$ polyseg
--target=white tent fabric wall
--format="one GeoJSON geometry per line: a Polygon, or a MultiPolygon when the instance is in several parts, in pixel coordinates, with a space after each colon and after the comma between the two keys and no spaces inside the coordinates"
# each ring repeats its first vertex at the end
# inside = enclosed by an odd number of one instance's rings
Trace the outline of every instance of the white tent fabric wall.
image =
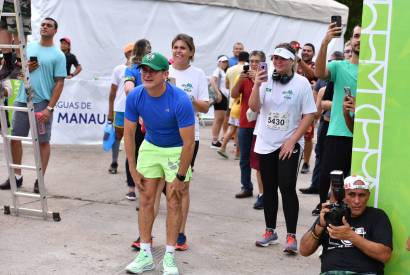
{"type": "MultiPolygon", "coordinates": [[[[127,43],[143,38],[150,40],[154,51],[158,51],[171,57],[171,41],[177,33],[186,33],[194,37],[196,51],[194,65],[200,67],[209,75],[216,66],[216,57],[221,54],[232,55],[232,44],[242,40],[247,50],[264,50],[267,54],[272,53],[275,45],[281,42],[297,40],[301,43],[311,42],[318,48],[329,24],[323,22],[289,17],[285,13],[281,16],[272,14],[221,6],[164,1],[122,0],[72,0],[68,1],[34,0],[32,4],[33,38],[38,38],[40,20],[49,15],[59,22],[56,44],[61,37],[67,36],[72,39],[72,51],[82,64],[83,70],[79,76],[66,82],[60,103],[54,116],[52,142],[63,144],[88,144],[101,143],[102,131],[108,106],[108,97],[111,73],[114,66],[124,62],[122,47],[127,43]],[[82,120],[78,119],[82,113],[82,120]],[[95,120],[89,117],[100,118],[95,120]]],[[[330,46],[330,51],[343,49],[343,39],[336,39],[330,46]]],[[[347,18],[347,10],[333,5],[335,13],[347,18]]],[[[333,14],[330,6],[323,10],[323,14],[333,14]]],[[[301,0],[288,0],[290,4],[301,0]]],[[[221,1],[225,5],[230,1],[221,1]]],[[[207,116],[212,118],[212,111],[207,116]]],[[[326,0],[321,2],[334,2],[326,0]]],[[[219,1],[207,1],[214,3],[219,1]]],[[[282,4],[287,1],[281,0],[282,4]]],[[[320,0],[309,0],[315,2],[320,0]]]]}

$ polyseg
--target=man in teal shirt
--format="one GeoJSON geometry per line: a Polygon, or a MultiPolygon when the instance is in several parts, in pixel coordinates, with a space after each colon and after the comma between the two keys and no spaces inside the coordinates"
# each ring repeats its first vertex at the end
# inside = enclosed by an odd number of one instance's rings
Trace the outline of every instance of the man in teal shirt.
{"type": "MultiPolygon", "coordinates": [[[[28,64],[30,75],[30,84],[34,94],[33,101],[37,119],[37,126],[39,137],[41,161],[44,175],[47,167],[50,155],[50,146],[51,130],[54,108],[62,92],[64,84],[64,78],[67,76],[66,71],[66,62],[65,57],[59,48],[54,45],[53,38],[57,32],[58,24],[54,19],[48,17],[41,21],[40,33],[41,37],[39,42],[30,43],[27,47],[28,64]],[[40,130],[39,124],[43,125],[40,130]]],[[[28,136],[29,130],[29,121],[27,113],[15,111],[12,122],[13,128],[12,136],[28,136]]],[[[21,141],[16,140],[12,140],[11,145],[13,160],[13,164],[21,164],[22,158],[22,146],[21,141]]],[[[13,106],[19,107],[23,107],[27,106],[27,100],[24,85],[21,85],[18,95],[13,106]]],[[[22,186],[23,180],[20,169],[15,169],[17,187],[22,186]]],[[[10,181],[8,178],[4,183],[0,185],[0,189],[10,189],[10,181]]],[[[34,192],[39,194],[38,183],[37,179],[34,185],[34,192]]]]}
{"type": "Polygon", "coordinates": [[[353,35],[351,39],[352,50],[353,54],[349,60],[337,61],[333,61],[326,66],[327,58],[327,47],[331,40],[341,34],[341,27],[336,27],[335,23],[331,23],[321,46],[316,62],[315,74],[318,78],[325,79],[331,79],[334,83],[334,92],[331,110],[331,117],[326,139],[325,144],[324,153],[320,176],[320,203],[317,208],[311,214],[318,215],[321,208],[321,203],[326,202],[330,184],[330,180],[329,175],[332,170],[342,170],[345,176],[350,174],[353,135],[347,126],[344,118],[343,109],[343,103],[346,98],[346,92],[350,93],[350,96],[356,97],[358,64],[359,61],[361,26],[356,26],[353,31],[353,35]]]}

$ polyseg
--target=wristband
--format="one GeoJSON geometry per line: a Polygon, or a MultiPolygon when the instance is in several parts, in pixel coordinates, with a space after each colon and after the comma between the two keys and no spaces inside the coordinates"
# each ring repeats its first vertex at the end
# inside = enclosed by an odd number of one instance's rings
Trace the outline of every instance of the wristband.
{"type": "Polygon", "coordinates": [[[177,173],[176,176],[176,177],[179,181],[184,182],[186,177],[186,176],[181,175],[177,173]]]}

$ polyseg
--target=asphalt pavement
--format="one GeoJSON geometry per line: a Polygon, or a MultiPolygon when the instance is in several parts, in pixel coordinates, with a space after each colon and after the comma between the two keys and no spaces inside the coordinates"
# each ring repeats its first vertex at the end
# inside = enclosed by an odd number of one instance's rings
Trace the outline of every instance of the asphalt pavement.
{"type": "MultiPolygon", "coordinates": [[[[50,162],[45,179],[46,188],[49,195],[48,205],[51,211],[60,212],[61,222],[28,216],[3,215],[3,208],[0,213],[0,274],[125,274],[124,267],[134,258],[135,252],[129,247],[138,234],[136,208],[138,201],[130,202],[124,197],[127,191],[124,163],[124,150],[120,152],[120,165],[118,174],[110,175],[107,170],[111,159],[111,154],[102,151],[102,146],[87,145],[53,145],[50,162]]],[[[318,274],[320,270],[320,261],[317,253],[307,258],[300,255],[292,256],[285,255],[282,250],[285,241],[286,231],[281,202],[279,208],[277,229],[281,243],[265,248],[256,247],[254,243],[264,232],[264,221],[263,210],[255,210],[251,207],[257,198],[237,199],[233,197],[240,189],[240,178],[239,161],[234,159],[233,152],[228,160],[222,159],[210,145],[210,126],[201,128],[201,141],[191,188],[191,203],[186,232],[190,248],[184,252],[175,252],[181,274],[318,274]]],[[[153,252],[156,264],[156,270],[145,274],[160,274],[161,261],[165,247],[165,230],[166,204],[163,196],[159,214],[155,222],[153,231],[154,239],[153,252]]],[[[314,221],[311,212],[318,200],[317,195],[304,195],[298,192],[300,205],[297,235],[298,241],[314,221]]],[[[31,191],[35,178],[34,174],[25,173],[22,190],[31,191]]],[[[0,150],[0,181],[6,180],[7,176],[2,144],[0,150]]],[[[309,186],[312,172],[299,175],[297,188],[309,186]]],[[[11,192],[0,190],[0,207],[11,204],[11,192]]],[[[24,145],[24,163],[33,163],[32,151],[29,145],[24,145]]],[[[30,208],[39,208],[39,202],[32,199],[22,199],[22,206],[30,208]]],[[[229,152],[234,149],[231,143],[228,147],[229,152]]],[[[315,161],[312,155],[311,168],[315,161]]],[[[257,183],[253,174],[255,189],[257,183]]]]}

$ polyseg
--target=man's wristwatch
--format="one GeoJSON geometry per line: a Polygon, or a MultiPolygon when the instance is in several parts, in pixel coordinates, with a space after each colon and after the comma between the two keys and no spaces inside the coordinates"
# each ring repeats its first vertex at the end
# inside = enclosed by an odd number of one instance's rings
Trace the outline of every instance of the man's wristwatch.
{"type": "Polygon", "coordinates": [[[176,176],[176,177],[179,181],[184,182],[186,178],[186,176],[185,175],[181,175],[177,173],[176,176]]]}
{"type": "Polygon", "coordinates": [[[46,109],[51,112],[55,111],[54,110],[54,108],[49,106],[47,106],[46,109]]]}

